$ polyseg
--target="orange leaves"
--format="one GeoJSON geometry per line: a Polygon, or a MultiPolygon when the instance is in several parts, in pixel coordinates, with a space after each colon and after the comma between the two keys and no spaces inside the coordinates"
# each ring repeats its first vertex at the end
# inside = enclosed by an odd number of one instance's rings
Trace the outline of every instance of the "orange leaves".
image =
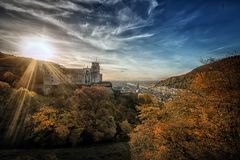
{"type": "Polygon", "coordinates": [[[162,131],[160,127],[157,127],[153,129],[153,133],[156,135],[160,135],[162,131]]]}
{"type": "Polygon", "coordinates": [[[139,106],[140,114],[139,116],[142,123],[136,127],[131,135],[131,146],[135,159],[189,159],[189,157],[195,159],[206,159],[206,153],[210,154],[213,158],[217,159],[222,158],[222,154],[217,151],[222,150],[228,154],[237,154],[236,150],[237,148],[234,141],[238,141],[236,137],[232,137],[232,133],[236,133],[236,128],[231,124],[239,124],[239,117],[237,116],[239,104],[239,93],[231,92],[224,96],[224,92],[217,90],[208,95],[205,94],[199,95],[189,91],[182,93],[180,98],[174,99],[170,102],[166,102],[161,108],[159,107],[148,105],[139,106]]]}
{"type": "Polygon", "coordinates": [[[139,124],[131,135],[131,147],[134,159],[138,159],[142,160],[149,159],[238,159],[235,157],[239,157],[239,130],[240,120],[239,116],[240,110],[240,99],[239,84],[240,70],[239,68],[240,56],[228,58],[200,67],[185,75],[170,78],[158,84],[161,85],[178,88],[186,88],[188,91],[183,92],[176,98],[160,107],[149,105],[145,105],[138,107],[140,113],[139,118],[142,124],[139,124]]]}
{"type": "Polygon", "coordinates": [[[39,112],[35,113],[32,117],[32,121],[33,121],[35,125],[34,130],[34,132],[41,132],[47,130],[52,130],[53,128],[56,124],[56,115],[58,112],[57,110],[46,106],[45,106],[41,108],[39,112]]]}
{"type": "Polygon", "coordinates": [[[32,115],[28,122],[31,131],[31,135],[29,137],[33,138],[34,142],[39,145],[47,145],[47,146],[51,145],[55,146],[56,145],[60,145],[68,143],[75,145],[77,143],[82,132],[84,127],[84,124],[82,124],[82,120],[80,116],[76,111],[72,110],[73,111],[68,111],[65,109],[58,109],[48,106],[42,106],[39,111],[32,115]]]}
{"type": "Polygon", "coordinates": [[[206,79],[205,80],[206,73],[203,72],[199,72],[201,73],[196,74],[193,80],[192,81],[192,85],[191,83],[192,88],[197,89],[206,89],[208,86],[205,81],[206,79]]]}

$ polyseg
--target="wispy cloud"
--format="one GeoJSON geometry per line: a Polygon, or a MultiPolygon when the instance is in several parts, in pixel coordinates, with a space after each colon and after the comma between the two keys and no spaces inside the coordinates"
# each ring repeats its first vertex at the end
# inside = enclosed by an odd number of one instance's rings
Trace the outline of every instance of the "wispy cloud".
{"type": "Polygon", "coordinates": [[[151,0],[150,2],[150,6],[148,10],[148,14],[151,14],[152,10],[153,10],[159,5],[157,1],[158,0],[151,0]]]}
{"type": "Polygon", "coordinates": [[[150,0],[71,0],[67,1],[63,0],[54,1],[42,0],[1,0],[0,5],[0,24],[0,44],[1,50],[5,50],[13,53],[20,54],[18,49],[23,39],[33,36],[48,36],[48,41],[55,49],[55,54],[54,61],[70,67],[80,67],[86,65],[97,57],[102,62],[105,78],[110,79],[122,79],[134,76],[133,79],[144,79],[144,77],[152,79],[179,73],[186,71],[197,65],[196,61],[203,55],[207,54],[216,48],[216,52],[224,50],[223,46],[232,46],[231,43],[238,45],[240,33],[238,27],[235,27],[240,25],[239,18],[235,15],[239,15],[239,9],[235,3],[226,2],[224,11],[221,10],[221,5],[214,1],[208,2],[194,2],[184,3],[180,1],[150,0]]]}

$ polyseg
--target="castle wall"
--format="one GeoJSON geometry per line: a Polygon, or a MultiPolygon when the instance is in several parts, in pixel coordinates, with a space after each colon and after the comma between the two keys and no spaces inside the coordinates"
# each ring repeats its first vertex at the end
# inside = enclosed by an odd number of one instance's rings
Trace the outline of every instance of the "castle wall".
{"type": "Polygon", "coordinates": [[[43,86],[44,93],[45,95],[49,94],[49,93],[51,86],[55,86],[59,85],[63,83],[67,83],[79,85],[82,84],[89,84],[98,83],[102,81],[102,76],[100,73],[100,66],[98,62],[93,62],[91,68],[76,69],[66,68],[62,68],[62,71],[58,71],[61,73],[58,73],[59,75],[49,70],[45,67],[44,69],[43,76],[43,86]]]}

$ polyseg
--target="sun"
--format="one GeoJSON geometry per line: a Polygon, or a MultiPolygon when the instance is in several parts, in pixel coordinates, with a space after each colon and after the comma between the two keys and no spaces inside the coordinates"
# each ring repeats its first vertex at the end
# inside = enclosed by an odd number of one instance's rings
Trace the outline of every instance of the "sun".
{"type": "Polygon", "coordinates": [[[31,37],[29,38],[25,38],[22,42],[21,46],[22,50],[22,54],[27,57],[29,57],[40,60],[50,60],[53,56],[53,50],[49,43],[47,38],[45,37],[31,37]]]}

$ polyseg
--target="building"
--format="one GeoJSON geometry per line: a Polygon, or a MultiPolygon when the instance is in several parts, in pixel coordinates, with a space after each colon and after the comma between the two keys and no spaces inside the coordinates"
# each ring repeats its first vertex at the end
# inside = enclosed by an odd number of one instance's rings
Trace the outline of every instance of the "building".
{"type": "Polygon", "coordinates": [[[100,72],[100,67],[99,62],[92,62],[91,68],[84,68],[80,69],[70,68],[60,67],[56,68],[55,66],[48,67],[50,66],[45,66],[43,70],[43,86],[44,94],[46,95],[50,92],[51,88],[55,87],[61,84],[80,85],[85,84],[89,85],[96,84],[102,82],[102,75],[100,72]]]}

